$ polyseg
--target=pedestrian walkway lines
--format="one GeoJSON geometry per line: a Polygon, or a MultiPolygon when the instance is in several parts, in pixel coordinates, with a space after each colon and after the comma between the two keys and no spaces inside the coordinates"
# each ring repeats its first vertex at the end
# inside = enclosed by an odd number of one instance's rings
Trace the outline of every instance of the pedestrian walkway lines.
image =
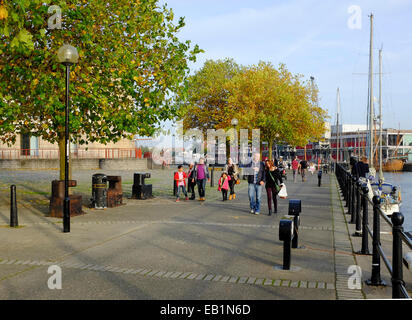
{"type": "Polygon", "coordinates": [[[365,297],[361,289],[353,289],[349,288],[349,277],[353,275],[352,273],[348,273],[350,265],[351,266],[357,265],[356,260],[353,254],[353,249],[348,229],[344,210],[342,205],[339,188],[336,178],[330,178],[335,181],[335,186],[331,188],[331,197],[333,221],[334,256],[335,271],[336,283],[336,295],[338,300],[355,299],[364,299],[365,297]],[[347,254],[341,254],[345,252],[347,254]]]}
{"type": "MultiPolygon", "coordinates": [[[[155,221],[133,220],[115,220],[111,221],[98,221],[76,222],[71,222],[71,225],[99,225],[122,224],[172,224],[195,225],[223,226],[234,227],[257,228],[262,228],[277,229],[280,227],[276,224],[277,225],[267,224],[269,225],[254,224],[248,224],[230,223],[208,222],[184,221],[177,221],[165,220],[155,221]]],[[[311,226],[299,226],[299,228],[309,230],[326,231],[330,231],[334,230],[330,227],[322,226],[317,227],[311,226]]],[[[20,223],[21,226],[51,225],[58,225],[62,223],[58,222],[38,222],[36,223],[20,223]]]]}
{"type": "Polygon", "coordinates": [[[334,290],[335,288],[334,284],[320,281],[306,281],[282,279],[277,279],[261,278],[249,276],[243,276],[217,275],[204,273],[200,273],[176,271],[154,270],[146,268],[125,268],[113,266],[105,266],[74,262],[60,262],[21,260],[0,260],[0,265],[23,265],[44,266],[57,265],[63,268],[69,268],[81,270],[85,270],[103,272],[108,272],[144,276],[144,277],[170,279],[179,279],[214,282],[220,282],[236,284],[246,284],[266,286],[297,288],[302,288],[328,290],[334,290]]]}

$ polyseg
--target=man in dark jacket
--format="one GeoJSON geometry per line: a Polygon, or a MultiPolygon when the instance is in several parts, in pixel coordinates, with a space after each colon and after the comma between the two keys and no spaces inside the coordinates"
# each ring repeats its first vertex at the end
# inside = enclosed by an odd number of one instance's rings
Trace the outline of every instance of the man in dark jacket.
{"type": "Polygon", "coordinates": [[[251,164],[247,166],[248,184],[248,192],[250,205],[251,213],[256,215],[260,214],[260,209],[262,190],[264,184],[266,180],[265,177],[265,170],[264,163],[260,159],[260,153],[255,153],[252,158],[251,164]]]}
{"type": "Polygon", "coordinates": [[[358,174],[358,177],[362,177],[367,178],[367,174],[369,171],[369,166],[367,162],[368,159],[364,156],[362,157],[362,161],[357,162],[356,166],[356,170],[358,174]]]}
{"type": "Polygon", "coordinates": [[[302,160],[300,163],[299,168],[300,166],[300,171],[302,178],[302,182],[306,181],[305,175],[306,173],[307,167],[308,169],[308,164],[306,160],[302,160]]]}

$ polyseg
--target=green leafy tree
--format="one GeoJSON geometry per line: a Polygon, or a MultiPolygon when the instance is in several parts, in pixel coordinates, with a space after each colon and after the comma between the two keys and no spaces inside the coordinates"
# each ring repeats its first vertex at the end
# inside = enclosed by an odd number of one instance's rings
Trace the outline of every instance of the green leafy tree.
{"type": "Polygon", "coordinates": [[[207,60],[202,68],[189,77],[189,85],[187,103],[185,107],[180,112],[184,130],[195,128],[200,129],[204,134],[209,129],[218,129],[230,126],[230,122],[234,115],[228,106],[229,93],[227,87],[233,77],[240,72],[241,68],[233,59],[226,59],[222,60],[207,60]]]}
{"type": "MultiPolygon", "coordinates": [[[[195,61],[198,53],[203,52],[197,46],[191,47],[190,41],[181,42],[176,35],[185,25],[183,17],[175,21],[173,11],[166,6],[160,6],[157,0],[119,0],[97,1],[75,0],[61,1],[41,0],[1,0],[0,8],[0,138],[3,142],[14,143],[18,133],[29,133],[54,143],[59,143],[62,165],[64,145],[65,69],[56,59],[58,49],[66,42],[77,48],[80,56],[79,63],[73,67],[70,74],[71,86],[70,133],[72,142],[83,144],[90,142],[105,143],[131,137],[135,134],[148,137],[155,133],[162,121],[175,118],[187,94],[188,62],[195,61]],[[51,4],[60,6],[62,10],[62,29],[48,30],[48,9],[51,4]]],[[[64,178],[64,166],[61,165],[60,178],[64,178]]]]}

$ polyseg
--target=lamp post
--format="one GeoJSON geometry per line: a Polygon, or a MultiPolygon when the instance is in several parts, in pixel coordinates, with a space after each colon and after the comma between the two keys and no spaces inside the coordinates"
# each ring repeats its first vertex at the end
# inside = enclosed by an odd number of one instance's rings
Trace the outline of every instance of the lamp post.
{"type": "Polygon", "coordinates": [[[172,137],[172,163],[175,164],[175,135],[173,132],[172,137]]]}
{"type": "Polygon", "coordinates": [[[78,54],[77,49],[70,45],[64,44],[58,51],[58,61],[66,66],[66,96],[65,119],[65,196],[64,200],[63,223],[63,232],[70,232],[70,202],[68,188],[69,162],[69,90],[70,70],[70,66],[78,62],[79,55],[78,54]]]}
{"type": "MultiPolygon", "coordinates": [[[[234,162],[235,163],[239,164],[240,161],[239,156],[239,143],[238,145],[239,136],[236,142],[236,158],[234,162]]],[[[236,132],[235,136],[236,138],[237,133],[238,119],[234,118],[231,121],[232,126],[234,127],[234,131],[236,132]]]]}

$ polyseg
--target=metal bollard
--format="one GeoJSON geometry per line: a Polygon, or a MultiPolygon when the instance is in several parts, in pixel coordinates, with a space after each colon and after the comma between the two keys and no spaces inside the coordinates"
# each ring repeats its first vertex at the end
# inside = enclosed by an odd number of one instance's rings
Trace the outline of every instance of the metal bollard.
{"type": "Polygon", "coordinates": [[[357,180],[355,176],[352,176],[351,191],[351,201],[350,205],[351,213],[351,222],[352,224],[355,220],[355,204],[356,198],[355,189],[357,180]]]}
{"type": "Polygon", "coordinates": [[[11,185],[11,193],[10,212],[10,227],[18,227],[18,215],[17,210],[16,191],[16,187],[15,185],[11,185]]]}
{"type": "Polygon", "coordinates": [[[345,193],[344,197],[345,201],[345,207],[349,207],[349,176],[347,172],[344,172],[345,176],[345,193]]]}
{"type": "Polygon", "coordinates": [[[214,170],[215,166],[213,163],[211,173],[210,186],[210,187],[214,187],[214,170]]]}
{"type": "Polygon", "coordinates": [[[396,299],[403,298],[402,290],[401,285],[405,286],[405,282],[403,281],[402,258],[402,244],[401,233],[403,230],[402,224],[403,226],[404,219],[403,215],[399,212],[393,212],[391,219],[393,225],[392,229],[393,239],[393,243],[392,272],[392,298],[396,299]]]}
{"type": "Polygon", "coordinates": [[[362,200],[363,213],[362,216],[362,246],[361,251],[357,253],[359,254],[368,255],[370,254],[368,246],[368,232],[367,228],[368,224],[368,202],[367,195],[369,191],[368,187],[365,184],[362,188],[363,195],[362,200]]]}
{"type": "Polygon", "coordinates": [[[362,202],[361,201],[361,184],[358,180],[357,184],[356,201],[356,211],[355,222],[356,226],[355,229],[355,233],[356,234],[352,235],[358,237],[361,236],[361,225],[360,214],[362,202]]]}
{"type": "Polygon", "coordinates": [[[378,210],[379,210],[379,202],[380,204],[379,196],[374,196],[373,199],[374,206],[373,207],[373,238],[372,261],[372,270],[371,279],[367,280],[366,283],[372,286],[383,286],[386,284],[381,280],[380,267],[380,258],[378,246],[380,245],[380,218],[378,210]]]}
{"type": "Polygon", "coordinates": [[[174,181],[174,177],[177,173],[178,172],[174,172],[173,175],[173,195],[174,197],[177,196],[177,185],[175,179],[174,181]]]}
{"type": "Polygon", "coordinates": [[[319,170],[318,173],[318,187],[321,187],[322,171],[323,170],[319,170]]]}
{"type": "Polygon", "coordinates": [[[294,224],[293,233],[292,248],[298,248],[298,237],[300,220],[301,206],[301,200],[290,200],[289,203],[288,215],[295,217],[293,219],[294,224]]]}
{"type": "Polygon", "coordinates": [[[348,209],[347,214],[351,214],[352,204],[352,178],[349,174],[348,177],[348,209]]]}
{"type": "Polygon", "coordinates": [[[285,217],[279,221],[279,240],[284,242],[283,243],[283,270],[290,270],[291,262],[291,243],[293,236],[293,229],[294,229],[292,217],[285,217]]]}

